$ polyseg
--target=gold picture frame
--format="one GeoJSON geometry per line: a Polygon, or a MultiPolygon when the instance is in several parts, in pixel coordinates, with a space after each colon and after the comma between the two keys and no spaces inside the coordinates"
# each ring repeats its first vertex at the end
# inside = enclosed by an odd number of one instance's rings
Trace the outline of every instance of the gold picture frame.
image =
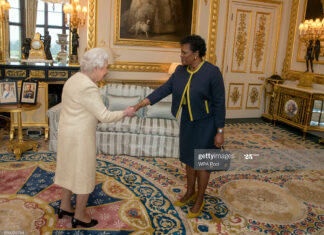
{"type": "Polygon", "coordinates": [[[262,93],[262,84],[261,84],[252,83],[248,84],[247,96],[246,101],[246,109],[260,109],[262,93]]]}
{"type": "Polygon", "coordinates": [[[189,34],[194,34],[196,27],[197,10],[198,0],[177,0],[174,5],[169,5],[160,0],[156,0],[146,4],[140,4],[140,0],[139,2],[127,0],[115,0],[114,40],[114,44],[119,45],[141,46],[145,46],[169,48],[178,48],[180,47],[179,43],[180,39],[189,34]],[[164,18],[169,16],[173,21],[168,21],[164,18]],[[135,13],[142,12],[142,14],[135,15],[135,13]]]}
{"type": "Polygon", "coordinates": [[[243,96],[244,88],[244,83],[230,83],[229,85],[227,101],[227,109],[242,109],[243,96]]]}

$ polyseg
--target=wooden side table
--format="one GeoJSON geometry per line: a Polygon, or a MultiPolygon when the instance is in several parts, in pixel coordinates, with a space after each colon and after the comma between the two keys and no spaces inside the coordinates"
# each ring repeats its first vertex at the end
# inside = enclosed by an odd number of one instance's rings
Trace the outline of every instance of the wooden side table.
{"type": "Polygon", "coordinates": [[[41,105],[42,104],[38,103],[35,105],[28,104],[10,105],[1,105],[0,108],[0,112],[4,112],[17,113],[18,127],[18,140],[10,140],[10,141],[8,145],[8,152],[13,151],[13,152],[16,156],[17,159],[20,159],[22,153],[30,149],[33,149],[33,151],[37,151],[38,143],[35,141],[24,141],[23,139],[22,128],[22,124],[21,113],[27,111],[38,109],[41,105]]]}

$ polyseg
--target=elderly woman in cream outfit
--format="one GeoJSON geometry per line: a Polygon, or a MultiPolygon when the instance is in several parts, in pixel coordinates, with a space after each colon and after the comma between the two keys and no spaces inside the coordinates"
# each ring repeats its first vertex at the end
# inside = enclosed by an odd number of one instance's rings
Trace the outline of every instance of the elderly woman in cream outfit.
{"type": "Polygon", "coordinates": [[[64,214],[72,217],[72,227],[74,228],[78,225],[85,227],[91,227],[97,224],[97,220],[91,219],[86,212],[86,206],[89,195],[94,189],[95,185],[96,169],[96,141],[95,133],[98,120],[101,122],[115,122],[121,119],[125,116],[134,116],[134,108],[129,107],[122,111],[118,111],[110,112],[104,105],[96,83],[104,78],[107,73],[108,59],[108,55],[104,49],[95,48],[86,52],[83,57],[80,64],[81,72],[75,74],[65,83],[62,96],[62,108],[59,121],[58,134],[57,164],[54,183],[63,187],[61,204],[58,213],[58,217],[62,218],[64,214]],[[76,193],[76,205],[74,214],[71,204],[71,199],[72,193],[76,193]]]}

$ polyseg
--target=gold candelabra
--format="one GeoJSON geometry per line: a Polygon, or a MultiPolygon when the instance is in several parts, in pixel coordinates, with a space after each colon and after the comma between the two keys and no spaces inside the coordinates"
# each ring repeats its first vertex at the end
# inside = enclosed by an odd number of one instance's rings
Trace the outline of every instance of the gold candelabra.
{"type": "Polygon", "coordinates": [[[313,19],[309,20],[305,20],[304,22],[299,25],[299,33],[300,39],[307,43],[308,44],[312,39],[315,43],[316,40],[319,40],[324,33],[324,19],[323,17],[322,21],[318,18],[314,21],[313,19]]]}
{"type": "Polygon", "coordinates": [[[79,0],[71,0],[69,4],[64,5],[63,10],[65,14],[65,22],[67,25],[68,21],[68,17],[69,19],[70,25],[73,30],[73,28],[77,28],[80,26],[84,26],[86,23],[87,12],[88,10],[86,6],[84,6],[82,7],[79,2],[79,0]]]}
{"type": "Polygon", "coordinates": [[[0,18],[1,22],[4,22],[8,20],[8,14],[6,14],[9,10],[11,7],[10,8],[10,3],[4,0],[0,0],[0,18]]]}

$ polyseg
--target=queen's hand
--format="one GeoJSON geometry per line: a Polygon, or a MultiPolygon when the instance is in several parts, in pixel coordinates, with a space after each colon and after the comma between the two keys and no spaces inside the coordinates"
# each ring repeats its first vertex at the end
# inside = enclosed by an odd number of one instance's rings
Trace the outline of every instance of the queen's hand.
{"type": "Polygon", "coordinates": [[[128,107],[124,110],[123,109],[123,114],[124,116],[133,117],[134,116],[136,111],[134,107],[130,106],[128,107]]]}

